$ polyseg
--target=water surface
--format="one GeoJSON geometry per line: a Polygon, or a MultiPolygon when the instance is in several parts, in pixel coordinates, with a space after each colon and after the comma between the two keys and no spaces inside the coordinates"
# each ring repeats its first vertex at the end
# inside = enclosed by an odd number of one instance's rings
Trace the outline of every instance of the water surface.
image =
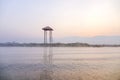
{"type": "Polygon", "coordinates": [[[83,47],[55,47],[51,48],[35,47],[0,47],[0,80],[120,80],[120,48],[110,47],[95,48],[83,47]]]}

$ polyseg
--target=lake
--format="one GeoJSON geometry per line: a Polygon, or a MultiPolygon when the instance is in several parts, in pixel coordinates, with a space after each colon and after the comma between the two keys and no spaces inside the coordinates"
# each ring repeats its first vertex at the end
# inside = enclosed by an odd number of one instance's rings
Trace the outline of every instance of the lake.
{"type": "Polygon", "coordinates": [[[86,47],[55,47],[51,48],[47,47],[48,48],[40,47],[0,47],[0,80],[120,80],[120,47],[102,47],[98,48],[86,47]]]}

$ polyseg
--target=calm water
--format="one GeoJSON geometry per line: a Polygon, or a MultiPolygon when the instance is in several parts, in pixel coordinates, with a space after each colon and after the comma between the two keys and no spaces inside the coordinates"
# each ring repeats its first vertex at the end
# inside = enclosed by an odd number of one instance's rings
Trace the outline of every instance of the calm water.
{"type": "Polygon", "coordinates": [[[89,48],[83,47],[85,48],[77,47],[56,47],[52,48],[34,47],[0,47],[0,80],[120,80],[120,48],[106,48],[108,47],[100,48],[89,48]]]}

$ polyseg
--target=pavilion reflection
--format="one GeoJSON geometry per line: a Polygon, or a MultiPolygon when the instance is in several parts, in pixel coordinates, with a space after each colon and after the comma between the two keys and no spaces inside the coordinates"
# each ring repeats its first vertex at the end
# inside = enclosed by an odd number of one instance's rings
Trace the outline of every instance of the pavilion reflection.
{"type": "Polygon", "coordinates": [[[44,47],[43,61],[43,66],[44,66],[40,75],[40,80],[53,80],[53,75],[52,77],[53,73],[52,67],[53,63],[52,58],[53,58],[53,54],[52,50],[53,52],[52,47],[44,47]]]}

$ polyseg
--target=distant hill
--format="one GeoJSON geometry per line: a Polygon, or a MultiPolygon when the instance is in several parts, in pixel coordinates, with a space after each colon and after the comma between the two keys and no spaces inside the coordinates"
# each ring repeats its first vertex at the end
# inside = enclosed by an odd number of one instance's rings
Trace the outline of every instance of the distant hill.
{"type": "Polygon", "coordinates": [[[6,43],[0,43],[0,47],[45,47],[43,46],[47,47],[51,46],[56,47],[120,47],[120,45],[97,45],[85,43],[54,43],[50,44],[36,43],[18,43],[12,42],[8,42],[6,43]]]}
{"type": "Polygon", "coordinates": [[[73,36],[75,37],[71,37],[59,38],[60,39],[56,38],[55,41],[55,42],[59,42],[68,43],[73,43],[78,42],[82,43],[95,44],[104,44],[115,45],[113,44],[118,45],[120,45],[120,36],[102,36],[88,37],[77,37],[73,36]]]}
{"type": "MultiPolygon", "coordinates": [[[[102,44],[109,45],[120,45],[120,36],[102,36],[88,37],[78,37],[74,36],[70,37],[59,38],[55,38],[53,35],[53,42],[56,43],[77,43],[75,42],[80,43],[87,43],[93,45],[91,44],[97,45],[95,44],[100,45],[104,45],[102,44]]],[[[43,42],[43,37],[35,38],[29,38],[25,37],[27,38],[19,38],[14,40],[14,38],[2,39],[1,37],[0,42],[1,43],[9,42],[13,42],[28,43],[43,43],[44,41],[43,42]]]]}

